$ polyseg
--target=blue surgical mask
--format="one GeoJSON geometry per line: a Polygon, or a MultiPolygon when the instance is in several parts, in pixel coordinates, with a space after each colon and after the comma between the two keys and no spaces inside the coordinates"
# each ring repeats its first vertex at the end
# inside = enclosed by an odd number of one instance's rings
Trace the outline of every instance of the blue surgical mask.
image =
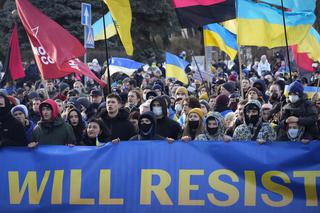
{"type": "Polygon", "coordinates": [[[299,135],[299,129],[295,129],[291,128],[288,130],[288,135],[292,138],[294,139],[298,137],[299,135]]]}

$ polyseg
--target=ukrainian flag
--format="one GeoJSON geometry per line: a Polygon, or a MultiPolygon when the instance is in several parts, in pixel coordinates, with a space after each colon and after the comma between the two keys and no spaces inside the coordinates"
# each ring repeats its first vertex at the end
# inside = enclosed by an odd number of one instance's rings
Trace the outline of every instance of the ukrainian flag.
{"type": "Polygon", "coordinates": [[[312,27],[305,39],[299,44],[298,45],[298,52],[301,53],[307,53],[308,55],[312,60],[320,62],[320,36],[318,32],[313,28],[312,27]]]}
{"type": "MultiPolygon", "coordinates": [[[[284,8],[291,9],[289,10],[296,11],[314,11],[316,7],[316,0],[283,0],[283,4],[284,8]]],[[[259,0],[262,2],[268,3],[274,5],[282,7],[281,6],[281,0],[259,0]]]]}
{"type": "MultiPolygon", "coordinates": [[[[283,23],[282,10],[263,3],[256,3],[250,0],[238,0],[237,8],[238,30],[238,45],[257,46],[264,46],[270,48],[286,46],[283,23]]],[[[291,45],[299,44],[306,36],[315,20],[315,16],[313,12],[285,12],[286,27],[288,38],[288,44],[291,45]]]]}
{"type": "Polygon", "coordinates": [[[205,47],[207,47],[214,46],[219,48],[227,54],[228,54],[231,60],[234,60],[237,54],[238,49],[237,40],[237,36],[229,31],[225,29],[225,28],[218,24],[210,24],[203,27],[204,39],[204,43],[205,47]]]}
{"type": "MultiPolygon", "coordinates": [[[[108,12],[108,13],[104,15],[105,20],[105,24],[106,38],[108,39],[113,36],[117,34],[116,29],[111,16],[110,12],[108,12]]],[[[103,40],[105,39],[104,35],[103,22],[103,18],[101,18],[93,24],[94,38],[95,41],[103,40]]]]}
{"type": "Polygon", "coordinates": [[[186,85],[189,83],[188,78],[185,72],[186,67],[190,64],[186,61],[180,58],[179,57],[168,52],[166,52],[166,77],[169,78],[174,78],[180,81],[186,85]]]}
{"type": "Polygon", "coordinates": [[[125,58],[111,57],[113,58],[109,59],[109,67],[110,75],[121,72],[129,76],[130,76],[137,70],[143,66],[144,66],[144,64],[130,59],[125,58]]]}
{"type": "Polygon", "coordinates": [[[132,10],[131,12],[130,0],[103,0],[107,5],[117,28],[118,33],[124,47],[127,54],[128,55],[132,55],[133,53],[133,46],[131,34],[132,10]]]}

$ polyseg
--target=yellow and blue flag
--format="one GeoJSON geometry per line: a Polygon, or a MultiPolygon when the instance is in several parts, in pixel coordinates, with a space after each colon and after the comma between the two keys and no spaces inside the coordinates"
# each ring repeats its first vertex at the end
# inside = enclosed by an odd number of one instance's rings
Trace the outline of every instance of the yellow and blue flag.
{"type": "Polygon", "coordinates": [[[103,0],[107,5],[113,19],[123,45],[128,56],[133,54],[133,46],[131,34],[132,10],[131,12],[130,0],[103,0]]]}
{"type": "MultiPolygon", "coordinates": [[[[316,7],[316,0],[283,0],[283,4],[284,8],[288,9],[292,11],[314,11],[316,7]]],[[[278,6],[281,6],[281,0],[260,0],[260,2],[263,2],[278,6]]]]}
{"type": "MultiPolygon", "coordinates": [[[[238,30],[238,45],[261,46],[272,48],[277,47],[286,46],[283,22],[282,10],[264,3],[257,3],[250,0],[238,0],[237,8],[238,30]]],[[[292,12],[286,11],[285,15],[288,43],[290,45],[298,44],[305,38],[315,21],[315,14],[310,11],[306,11],[292,12]]]]}
{"type": "Polygon", "coordinates": [[[305,39],[299,44],[298,45],[298,52],[301,53],[307,53],[308,55],[312,60],[320,62],[320,36],[318,32],[313,28],[312,27],[305,39]]]}
{"type": "Polygon", "coordinates": [[[144,64],[130,59],[125,58],[111,57],[113,58],[109,59],[109,67],[110,75],[121,72],[129,76],[130,76],[136,71],[143,66],[144,66],[144,64]]]}
{"type": "MultiPolygon", "coordinates": [[[[304,86],[304,92],[307,96],[307,99],[312,99],[313,96],[320,91],[318,87],[314,86],[304,86]]],[[[287,97],[288,97],[289,86],[287,84],[285,87],[284,95],[287,97]]]]}
{"type": "MultiPolygon", "coordinates": [[[[117,34],[115,26],[110,13],[109,11],[108,13],[104,15],[105,20],[105,24],[106,38],[108,39],[113,36],[117,34]]],[[[103,18],[101,18],[92,25],[94,33],[94,40],[96,41],[103,40],[105,39],[104,34],[103,22],[103,18]]]]}
{"type": "Polygon", "coordinates": [[[166,52],[166,78],[174,78],[180,81],[186,85],[189,83],[188,78],[185,72],[186,67],[190,64],[186,61],[180,58],[179,57],[168,52],[166,52]]]}
{"type": "Polygon", "coordinates": [[[220,48],[224,52],[229,55],[229,56],[232,61],[236,57],[238,49],[237,40],[237,36],[218,24],[208,24],[210,25],[206,25],[203,27],[204,43],[205,47],[209,47],[212,46],[220,48]]]}

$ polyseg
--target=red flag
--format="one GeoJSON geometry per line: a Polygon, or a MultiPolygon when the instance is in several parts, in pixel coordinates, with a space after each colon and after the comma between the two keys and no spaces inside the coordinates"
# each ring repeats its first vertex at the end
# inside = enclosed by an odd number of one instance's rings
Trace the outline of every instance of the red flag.
{"type": "Polygon", "coordinates": [[[2,86],[4,86],[7,81],[12,81],[16,80],[20,78],[24,78],[25,74],[21,59],[20,49],[19,45],[17,29],[16,25],[14,25],[10,40],[9,49],[8,47],[8,52],[4,66],[4,70],[5,74],[0,84],[2,86]]]}
{"type": "Polygon", "coordinates": [[[39,69],[42,74],[44,79],[60,78],[72,73],[76,73],[88,76],[98,82],[101,86],[105,86],[105,83],[99,79],[90,71],[88,67],[77,58],[85,54],[85,50],[81,43],[73,36],[59,25],[30,4],[28,0],[16,0],[16,4],[19,16],[26,31],[39,69]]]}
{"type": "Polygon", "coordinates": [[[182,27],[202,27],[205,25],[213,23],[221,22],[236,18],[236,13],[235,0],[172,0],[173,5],[177,14],[179,20],[182,27]]]}
{"type": "Polygon", "coordinates": [[[315,71],[313,67],[312,68],[313,61],[314,60],[310,59],[307,53],[299,53],[298,50],[297,45],[296,45],[291,46],[291,47],[295,61],[298,67],[299,67],[309,72],[313,72],[315,71]]]}

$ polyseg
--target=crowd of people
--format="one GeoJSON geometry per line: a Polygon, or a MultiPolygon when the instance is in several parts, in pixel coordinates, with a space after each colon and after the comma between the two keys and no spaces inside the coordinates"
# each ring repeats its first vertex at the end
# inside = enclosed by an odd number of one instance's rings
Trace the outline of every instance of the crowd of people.
{"type": "MultiPolygon", "coordinates": [[[[26,69],[27,78],[17,82],[8,82],[0,91],[0,146],[27,146],[31,148],[40,145],[66,145],[70,146],[79,145],[95,146],[110,142],[115,143],[131,140],[166,140],[169,144],[179,140],[185,142],[194,141],[255,141],[261,144],[274,141],[295,141],[305,143],[319,139],[320,116],[320,96],[316,93],[312,99],[308,100],[304,90],[305,85],[319,86],[320,70],[317,66],[311,78],[304,77],[298,71],[292,71],[291,79],[286,64],[280,57],[275,57],[270,64],[264,54],[260,61],[249,67],[243,67],[243,77],[240,83],[239,68],[236,62],[231,68],[221,59],[211,67],[215,77],[208,82],[194,79],[195,71],[189,68],[185,69],[189,79],[189,85],[185,85],[177,79],[167,78],[165,68],[162,63],[152,66],[145,66],[137,70],[131,77],[118,73],[112,76],[111,90],[108,94],[91,80],[86,80],[72,75],[65,78],[43,81],[37,76],[35,63],[26,69]],[[288,96],[284,94],[286,84],[288,88],[288,96]]],[[[96,75],[102,78],[106,75],[106,66],[100,66],[96,59],[89,66],[96,75]]]]}

